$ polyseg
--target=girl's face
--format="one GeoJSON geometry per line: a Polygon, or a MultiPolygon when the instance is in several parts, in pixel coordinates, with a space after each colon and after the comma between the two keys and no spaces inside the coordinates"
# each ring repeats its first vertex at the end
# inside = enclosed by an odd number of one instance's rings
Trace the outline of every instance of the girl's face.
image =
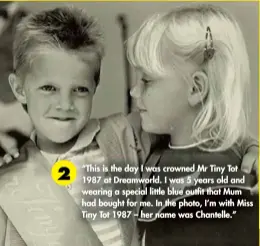
{"type": "Polygon", "coordinates": [[[179,127],[184,128],[185,124],[189,118],[190,113],[192,109],[188,101],[189,90],[190,88],[189,84],[179,72],[175,71],[169,76],[162,78],[156,78],[148,75],[141,70],[138,70],[138,77],[136,85],[132,89],[130,94],[136,101],[137,107],[140,111],[142,126],[144,131],[157,134],[170,134],[174,131],[178,131],[179,127]]]}

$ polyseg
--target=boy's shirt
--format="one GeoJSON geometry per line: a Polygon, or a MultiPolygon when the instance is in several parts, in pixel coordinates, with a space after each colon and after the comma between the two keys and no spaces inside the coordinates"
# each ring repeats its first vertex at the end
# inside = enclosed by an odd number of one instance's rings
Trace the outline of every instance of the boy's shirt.
{"type": "MultiPolygon", "coordinates": [[[[42,155],[46,158],[51,166],[56,162],[60,160],[69,160],[77,167],[77,175],[76,179],[72,184],[67,186],[67,189],[69,193],[73,198],[78,206],[84,211],[96,215],[96,217],[88,219],[93,229],[96,233],[104,246],[119,246],[123,245],[121,237],[121,233],[117,219],[112,218],[108,219],[101,219],[99,215],[99,211],[104,211],[112,214],[113,208],[109,207],[101,207],[97,204],[99,200],[106,201],[112,201],[113,197],[109,197],[105,195],[97,196],[83,195],[83,192],[89,190],[98,190],[103,189],[112,191],[112,186],[103,183],[104,179],[108,173],[102,172],[102,168],[105,164],[105,158],[95,139],[100,130],[100,124],[98,120],[90,120],[86,127],[81,132],[74,146],[69,151],[64,154],[54,154],[41,151],[42,155]],[[84,184],[83,181],[83,177],[96,177],[99,176],[101,177],[99,184],[93,184],[92,182],[84,184]],[[96,206],[88,207],[90,206],[83,206],[84,202],[96,200],[96,206]],[[88,170],[90,166],[95,167],[100,169],[100,172],[96,171],[92,172],[88,170]]],[[[31,135],[31,139],[35,142],[36,137],[34,131],[31,135]]]]}

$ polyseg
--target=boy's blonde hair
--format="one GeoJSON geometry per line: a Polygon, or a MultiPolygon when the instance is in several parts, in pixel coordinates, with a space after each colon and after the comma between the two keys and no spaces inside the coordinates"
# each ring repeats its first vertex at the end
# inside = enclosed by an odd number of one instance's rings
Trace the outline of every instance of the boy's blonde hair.
{"type": "Polygon", "coordinates": [[[31,65],[34,59],[38,54],[51,48],[55,49],[59,49],[79,55],[83,60],[86,53],[93,58],[93,62],[97,62],[97,70],[95,76],[95,80],[97,84],[99,83],[100,69],[100,63],[104,55],[104,50],[102,34],[99,27],[96,22],[92,17],[88,17],[83,10],[72,7],[64,7],[58,8],[52,10],[42,11],[38,13],[29,15],[17,26],[13,48],[13,54],[14,58],[13,65],[15,73],[22,75],[27,72],[22,69],[28,69],[31,65]]]}
{"type": "Polygon", "coordinates": [[[146,20],[140,28],[128,41],[128,57],[133,66],[140,67],[147,73],[151,75],[162,77],[171,72],[174,67],[185,75],[185,62],[190,62],[197,66],[200,70],[205,72],[208,77],[209,83],[209,92],[207,97],[202,103],[201,109],[193,125],[193,136],[198,142],[205,138],[212,138],[218,144],[207,148],[210,151],[214,151],[225,150],[244,138],[246,134],[247,126],[247,116],[244,107],[245,92],[249,86],[250,77],[249,60],[244,39],[242,33],[238,24],[232,16],[222,9],[211,5],[199,5],[195,6],[178,8],[168,13],[157,14],[146,20]],[[215,54],[211,60],[204,60],[204,48],[207,43],[206,36],[207,27],[210,27],[213,38],[213,45],[215,50],[215,54]]]}

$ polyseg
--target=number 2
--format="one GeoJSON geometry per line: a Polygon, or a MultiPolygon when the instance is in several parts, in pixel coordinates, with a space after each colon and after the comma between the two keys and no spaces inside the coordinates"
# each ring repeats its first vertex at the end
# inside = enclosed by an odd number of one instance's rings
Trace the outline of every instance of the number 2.
{"type": "Polygon", "coordinates": [[[59,169],[59,173],[63,173],[62,176],[57,180],[70,180],[70,175],[69,175],[70,173],[70,169],[66,167],[62,167],[59,169]]]}

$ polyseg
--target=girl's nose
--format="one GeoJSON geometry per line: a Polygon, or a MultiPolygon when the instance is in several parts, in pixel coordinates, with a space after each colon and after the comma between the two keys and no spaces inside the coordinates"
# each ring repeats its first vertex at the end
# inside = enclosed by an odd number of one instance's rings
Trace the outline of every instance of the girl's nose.
{"type": "Polygon", "coordinates": [[[134,87],[133,86],[130,92],[131,97],[135,98],[136,99],[141,97],[143,90],[142,85],[141,85],[137,83],[134,87]]]}

